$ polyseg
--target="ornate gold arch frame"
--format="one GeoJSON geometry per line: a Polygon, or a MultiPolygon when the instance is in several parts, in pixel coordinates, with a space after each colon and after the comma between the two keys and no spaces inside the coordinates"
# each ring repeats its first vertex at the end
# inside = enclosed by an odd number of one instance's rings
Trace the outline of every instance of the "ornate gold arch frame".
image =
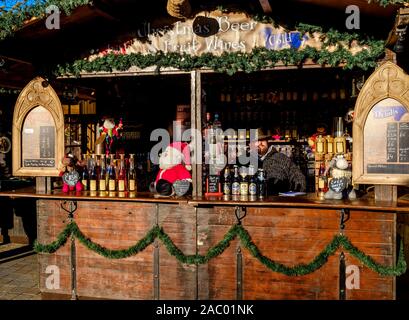
{"type": "MultiPolygon", "coordinates": [[[[391,113],[396,115],[396,113],[404,113],[407,120],[409,109],[409,77],[402,69],[392,62],[386,62],[376,69],[366,82],[363,87],[357,99],[354,113],[355,117],[353,125],[353,183],[358,184],[399,185],[409,185],[409,164],[399,164],[400,160],[396,160],[399,168],[405,168],[400,172],[395,172],[391,173],[389,168],[385,172],[373,173],[377,170],[369,170],[366,148],[370,148],[377,154],[387,154],[387,159],[379,159],[379,163],[376,163],[372,166],[378,166],[380,172],[384,168],[395,165],[388,163],[390,159],[387,151],[384,150],[390,145],[386,133],[390,133],[386,130],[384,140],[382,143],[376,143],[381,140],[376,140],[375,136],[379,137],[383,134],[381,130],[385,130],[385,123],[378,122],[384,124],[377,127],[372,121],[373,135],[367,134],[365,139],[364,131],[366,126],[371,122],[376,110],[371,111],[375,106],[378,107],[388,102],[397,102],[396,107],[390,107],[391,113]],[[383,144],[384,141],[386,144],[385,149],[383,144]]],[[[396,129],[393,135],[397,135],[396,139],[399,139],[400,131],[396,129]]],[[[398,159],[400,159],[400,149],[397,150],[398,159]]],[[[399,121],[396,121],[396,128],[400,127],[399,121]]],[[[379,116],[380,118],[388,116],[388,113],[379,116]]],[[[394,119],[390,117],[392,125],[394,119]]]]}
{"type": "Polygon", "coordinates": [[[13,176],[30,176],[34,177],[47,176],[59,176],[58,166],[64,155],[64,116],[61,103],[56,93],[48,83],[39,76],[30,82],[21,92],[16,102],[13,117],[12,139],[13,151],[13,176]],[[23,129],[26,136],[26,148],[23,148],[23,129]],[[30,128],[25,127],[26,122],[30,122],[30,128]],[[33,158],[32,154],[39,155],[33,158]],[[37,112],[37,117],[32,116],[37,112]],[[43,148],[40,153],[39,148],[43,148]],[[44,148],[46,144],[47,149],[44,148]]]}

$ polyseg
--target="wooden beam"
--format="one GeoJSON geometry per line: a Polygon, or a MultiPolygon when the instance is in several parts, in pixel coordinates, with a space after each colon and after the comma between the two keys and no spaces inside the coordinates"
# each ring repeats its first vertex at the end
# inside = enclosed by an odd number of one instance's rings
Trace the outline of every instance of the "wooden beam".
{"type": "Polygon", "coordinates": [[[269,1],[270,0],[259,0],[260,4],[263,9],[264,13],[269,14],[273,13],[272,12],[272,9],[270,4],[269,1]]]}
{"type": "Polygon", "coordinates": [[[0,58],[3,59],[24,64],[32,65],[32,63],[30,62],[15,58],[10,57],[8,56],[0,55],[0,58]]]}

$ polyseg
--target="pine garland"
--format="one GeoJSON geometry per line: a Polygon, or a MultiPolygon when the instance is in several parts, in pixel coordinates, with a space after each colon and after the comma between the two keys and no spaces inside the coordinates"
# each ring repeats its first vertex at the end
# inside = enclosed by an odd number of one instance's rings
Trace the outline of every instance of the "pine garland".
{"type": "Polygon", "coordinates": [[[321,35],[322,49],[318,49],[308,46],[301,50],[294,49],[272,50],[262,47],[254,48],[250,53],[234,52],[225,52],[219,56],[209,53],[205,53],[199,56],[192,56],[186,53],[165,53],[160,51],[156,53],[148,54],[135,53],[127,54],[110,53],[105,56],[99,57],[93,60],[81,59],[68,63],[57,65],[54,71],[54,76],[64,76],[69,75],[79,77],[82,72],[94,73],[101,72],[126,71],[133,67],[143,69],[149,67],[156,66],[158,70],[169,67],[185,71],[203,68],[209,68],[215,71],[232,75],[240,70],[249,73],[273,67],[280,62],[286,65],[300,65],[308,59],[319,64],[334,67],[344,64],[345,69],[359,68],[365,71],[376,66],[378,60],[384,53],[386,43],[382,40],[376,40],[371,37],[362,35],[356,33],[340,32],[332,28],[324,32],[322,27],[303,23],[299,23],[295,28],[301,35],[307,34],[311,35],[318,31],[321,35]],[[348,49],[354,40],[359,45],[368,47],[353,55],[348,49]]]}
{"type": "Polygon", "coordinates": [[[380,5],[381,6],[385,7],[389,5],[399,5],[404,4],[409,2],[406,0],[368,0],[368,3],[370,3],[374,2],[380,5]]]}
{"type": "Polygon", "coordinates": [[[62,13],[68,16],[76,8],[80,6],[92,4],[92,0],[36,0],[31,3],[18,2],[14,7],[7,11],[0,12],[0,41],[11,35],[17,30],[23,26],[25,22],[34,17],[44,18],[46,12],[46,8],[51,5],[56,5],[62,13]]]}
{"type": "MultiPolygon", "coordinates": [[[[31,3],[26,0],[23,0],[19,2],[9,10],[0,9],[0,41],[11,35],[17,30],[23,26],[25,22],[34,17],[44,17],[46,8],[51,5],[55,5],[68,16],[77,7],[85,5],[92,5],[93,1],[91,0],[36,0],[31,3]]],[[[368,0],[368,4],[374,2],[381,6],[385,7],[389,5],[402,5],[409,2],[406,0],[368,0]]],[[[274,23],[273,18],[269,16],[260,14],[257,14],[253,16],[256,20],[270,23],[274,23]]]]}
{"type": "Polygon", "coordinates": [[[109,259],[120,259],[129,257],[137,254],[154,242],[156,238],[159,238],[170,254],[176,258],[179,262],[186,264],[203,264],[220,255],[228,248],[230,244],[236,237],[240,238],[241,245],[249,251],[251,255],[272,271],[280,273],[289,276],[300,276],[309,274],[321,268],[336,251],[341,247],[348,252],[366,266],[381,275],[386,276],[398,276],[404,274],[407,268],[404,253],[403,239],[401,240],[399,254],[396,267],[384,266],[376,262],[370,257],[355,247],[345,235],[336,235],[330,243],[308,264],[301,264],[290,267],[274,261],[263,255],[254,243],[246,229],[241,225],[237,224],[231,227],[222,240],[213,247],[209,249],[206,255],[185,255],[174,243],[161,227],[155,226],[139,241],[135,245],[123,250],[110,250],[94,242],[86,237],[80,230],[76,223],[72,220],[59,235],[55,241],[47,245],[41,244],[35,241],[34,248],[37,253],[53,253],[63,246],[71,235],[78,239],[85,247],[94,252],[109,259]]]}
{"type": "Polygon", "coordinates": [[[17,95],[22,91],[19,89],[12,89],[8,88],[0,87],[0,95],[17,95]]]}
{"type": "Polygon", "coordinates": [[[79,77],[82,72],[103,72],[126,71],[133,67],[137,67],[142,69],[156,65],[157,69],[170,67],[185,71],[189,71],[201,68],[209,68],[217,72],[225,73],[232,75],[240,70],[249,73],[273,67],[280,62],[286,65],[300,65],[308,59],[320,64],[335,67],[345,62],[344,68],[347,69],[359,68],[365,70],[376,67],[376,63],[379,58],[384,52],[384,41],[367,41],[371,45],[369,50],[365,49],[354,55],[342,46],[338,45],[336,50],[331,52],[326,49],[318,50],[312,47],[308,47],[299,51],[292,49],[285,49],[276,51],[261,47],[253,49],[251,53],[232,52],[228,53],[226,52],[219,56],[214,55],[210,53],[206,53],[199,56],[193,56],[186,54],[160,52],[152,54],[146,55],[139,53],[134,53],[122,55],[111,53],[105,56],[97,58],[91,61],[82,59],[69,63],[57,66],[54,72],[55,76],[73,75],[79,77]]]}

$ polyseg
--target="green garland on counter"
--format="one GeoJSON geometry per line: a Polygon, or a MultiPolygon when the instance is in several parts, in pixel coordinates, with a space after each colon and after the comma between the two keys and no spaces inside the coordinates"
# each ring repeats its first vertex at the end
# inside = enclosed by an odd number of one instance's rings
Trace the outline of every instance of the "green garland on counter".
{"type": "Polygon", "coordinates": [[[24,23],[34,17],[43,18],[46,13],[46,8],[51,5],[56,5],[62,13],[63,12],[66,16],[70,15],[75,8],[85,5],[92,4],[92,0],[36,0],[32,3],[25,3],[28,1],[22,1],[18,2],[9,10],[0,9],[0,40],[2,40],[9,36],[24,25],[24,23]]]}
{"type": "Polygon", "coordinates": [[[71,235],[79,240],[85,247],[94,252],[109,259],[117,259],[126,258],[137,254],[154,242],[156,238],[160,239],[170,254],[176,258],[179,262],[186,264],[204,264],[223,253],[229,246],[231,241],[239,236],[242,247],[246,248],[251,254],[255,258],[272,271],[284,274],[288,276],[300,276],[309,274],[322,267],[335,252],[341,247],[348,252],[366,266],[381,275],[386,276],[398,276],[404,274],[407,268],[403,248],[403,241],[401,241],[397,265],[395,267],[385,266],[377,263],[370,257],[351,244],[350,240],[346,236],[341,234],[334,236],[333,240],[308,264],[301,264],[289,267],[274,261],[263,255],[254,243],[246,229],[241,225],[237,224],[231,227],[222,240],[213,247],[204,255],[185,255],[174,243],[161,227],[155,226],[139,241],[134,245],[126,249],[120,250],[110,250],[92,241],[83,234],[76,223],[72,220],[59,235],[55,241],[47,245],[41,244],[35,241],[34,248],[37,253],[54,253],[65,244],[71,235]]]}

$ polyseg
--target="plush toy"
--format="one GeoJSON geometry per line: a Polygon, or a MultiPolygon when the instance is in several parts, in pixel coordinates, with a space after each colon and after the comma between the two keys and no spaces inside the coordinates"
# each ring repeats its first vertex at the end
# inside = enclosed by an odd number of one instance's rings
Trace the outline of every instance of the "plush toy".
{"type": "Polygon", "coordinates": [[[178,196],[182,196],[188,193],[191,188],[192,177],[190,172],[191,168],[190,159],[190,149],[188,144],[184,142],[172,142],[159,157],[159,168],[160,168],[153,186],[153,191],[154,191],[163,196],[171,196],[175,194],[178,196]]]}
{"type": "Polygon", "coordinates": [[[344,155],[340,154],[341,155],[337,155],[330,161],[328,170],[331,170],[331,174],[332,178],[329,184],[329,190],[325,193],[324,198],[327,199],[342,199],[346,197],[351,200],[356,199],[356,194],[355,189],[351,186],[351,182],[352,172],[344,155]]]}
{"type": "Polygon", "coordinates": [[[121,136],[121,135],[123,127],[122,117],[120,120],[118,125],[115,125],[115,122],[113,118],[105,118],[102,126],[98,129],[100,133],[100,138],[96,141],[96,145],[101,143],[105,140],[106,149],[106,153],[108,156],[112,152],[112,148],[114,141],[118,140],[121,136]]]}
{"type": "Polygon", "coordinates": [[[77,169],[79,163],[77,158],[73,154],[69,153],[63,159],[60,164],[60,175],[63,181],[63,186],[62,191],[67,192],[75,190],[78,191],[83,191],[83,186],[80,180],[80,176],[77,169]]]}

